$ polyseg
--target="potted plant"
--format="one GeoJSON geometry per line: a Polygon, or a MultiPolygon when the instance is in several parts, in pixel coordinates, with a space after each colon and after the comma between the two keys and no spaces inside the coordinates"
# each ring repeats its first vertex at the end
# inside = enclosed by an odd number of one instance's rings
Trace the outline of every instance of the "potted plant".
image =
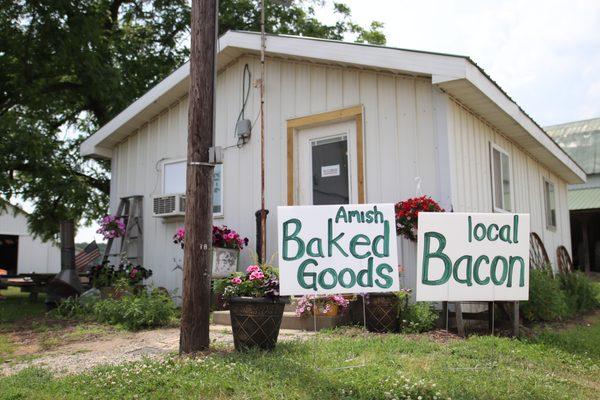
{"type": "Polygon", "coordinates": [[[364,296],[365,306],[365,324],[368,331],[380,333],[391,332],[399,332],[399,323],[398,312],[400,303],[396,293],[369,293],[364,296]]]}
{"type": "Polygon", "coordinates": [[[97,265],[91,269],[90,279],[93,287],[100,289],[102,293],[105,297],[120,297],[124,288],[116,289],[116,283],[120,282],[131,288],[135,292],[140,292],[144,288],[143,281],[151,277],[153,273],[152,270],[143,267],[139,265],[135,265],[123,258],[118,267],[111,265],[107,262],[97,265]]]}
{"type": "Polygon", "coordinates": [[[223,295],[229,305],[235,349],[239,351],[251,348],[258,348],[268,350],[273,349],[276,344],[287,298],[279,297],[279,283],[278,276],[274,268],[267,264],[248,266],[245,272],[235,272],[227,278],[215,281],[215,290],[223,295]]]}
{"type": "MultiPolygon", "coordinates": [[[[365,325],[370,332],[384,333],[387,332],[398,332],[400,328],[400,323],[401,311],[407,304],[411,289],[402,289],[398,292],[380,293],[371,293],[364,295],[365,307],[364,305],[365,325]]],[[[362,306],[362,299],[360,299],[360,306],[362,306]]]]}
{"type": "MultiPolygon", "coordinates": [[[[235,231],[225,226],[213,226],[212,231],[212,278],[224,278],[237,270],[240,250],[247,246],[249,241],[248,238],[243,238],[235,231]]],[[[178,229],[173,237],[173,242],[184,248],[185,236],[185,230],[183,227],[178,229]]]]}
{"type": "Polygon", "coordinates": [[[420,196],[402,201],[395,204],[395,213],[397,236],[401,235],[407,239],[413,241],[417,241],[418,217],[418,212],[442,212],[445,210],[435,201],[427,196],[420,196]]]}
{"type": "Polygon", "coordinates": [[[295,312],[297,316],[307,316],[311,315],[322,316],[327,316],[331,317],[336,316],[348,308],[349,302],[343,295],[331,295],[319,297],[312,295],[307,295],[300,298],[297,303],[295,312]]]}

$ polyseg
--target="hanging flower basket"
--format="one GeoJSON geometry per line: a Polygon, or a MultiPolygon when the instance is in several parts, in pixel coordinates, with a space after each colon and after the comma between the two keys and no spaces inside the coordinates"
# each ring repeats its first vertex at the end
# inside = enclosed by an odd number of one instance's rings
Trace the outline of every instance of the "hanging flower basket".
{"type": "Polygon", "coordinates": [[[111,215],[107,215],[100,219],[99,223],[100,227],[96,232],[103,235],[103,238],[106,240],[121,237],[125,235],[126,226],[123,218],[111,215]]]}
{"type": "MultiPolygon", "coordinates": [[[[235,231],[225,226],[213,226],[212,231],[212,278],[223,278],[235,272],[238,266],[240,250],[247,246],[249,241],[248,238],[243,238],[235,231]]],[[[183,250],[185,244],[185,228],[179,227],[173,237],[173,243],[180,245],[183,250]]]]}
{"type": "Polygon", "coordinates": [[[417,241],[418,217],[419,212],[442,212],[445,210],[435,201],[427,196],[422,196],[420,197],[412,198],[399,202],[395,204],[395,214],[397,235],[402,236],[407,239],[413,241],[417,241]]]}

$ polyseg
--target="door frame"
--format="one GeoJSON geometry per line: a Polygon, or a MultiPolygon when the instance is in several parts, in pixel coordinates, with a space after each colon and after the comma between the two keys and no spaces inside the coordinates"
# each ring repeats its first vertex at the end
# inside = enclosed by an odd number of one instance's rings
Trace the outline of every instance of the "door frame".
{"type": "Polygon", "coordinates": [[[357,179],[358,203],[365,203],[364,180],[364,160],[363,119],[363,105],[358,105],[352,107],[295,118],[287,120],[287,201],[288,205],[294,205],[296,198],[295,192],[296,182],[296,178],[294,174],[295,164],[295,152],[294,145],[298,131],[304,128],[308,128],[320,125],[354,120],[356,125],[356,141],[357,179]]]}

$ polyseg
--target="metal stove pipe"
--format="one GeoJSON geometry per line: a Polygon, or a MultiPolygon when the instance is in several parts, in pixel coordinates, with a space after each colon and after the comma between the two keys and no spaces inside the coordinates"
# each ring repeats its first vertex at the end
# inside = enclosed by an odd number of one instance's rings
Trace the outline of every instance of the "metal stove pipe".
{"type": "Polygon", "coordinates": [[[61,258],[61,271],[48,285],[47,290],[46,305],[51,308],[55,307],[60,300],[66,298],[75,296],[81,294],[82,288],[80,280],[75,267],[75,246],[74,242],[75,228],[73,221],[60,221],[60,228],[61,258]]]}

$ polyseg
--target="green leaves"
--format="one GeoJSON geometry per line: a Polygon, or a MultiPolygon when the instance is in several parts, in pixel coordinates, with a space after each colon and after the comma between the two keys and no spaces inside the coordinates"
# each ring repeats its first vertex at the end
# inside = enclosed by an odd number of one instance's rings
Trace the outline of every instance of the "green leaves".
{"type": "MultiPolygon", "coordinates": [[[[50,239],[57,233],[60,219],[67,219],[92,221],[107,212],[109,189],[109,163],[105,161],[85,160],[79,155],[78,144],[183,63],[188,56],[190,9],[189,0],[56,0],[50,1],[0,0],[0,191],[5,199],[15,197],[35,204],[35,210],[29,218],[30,230],[45,239],[50,239]]],[[[333,25],[317,21],[314,6],[324,3],[316,0],[266,1],[267,32],[337,39],[343,39],[346,33],[355,35],[360,42],[385,43],[381,23],[373,23],[366,29],[350,21],[350,9],[343,4],[332,3],[338,19],[333,25]]],[[[221,34],[230,29],[259,31],[259,0],[221,0],[220,5],[219,28],[221,34]]]]}

